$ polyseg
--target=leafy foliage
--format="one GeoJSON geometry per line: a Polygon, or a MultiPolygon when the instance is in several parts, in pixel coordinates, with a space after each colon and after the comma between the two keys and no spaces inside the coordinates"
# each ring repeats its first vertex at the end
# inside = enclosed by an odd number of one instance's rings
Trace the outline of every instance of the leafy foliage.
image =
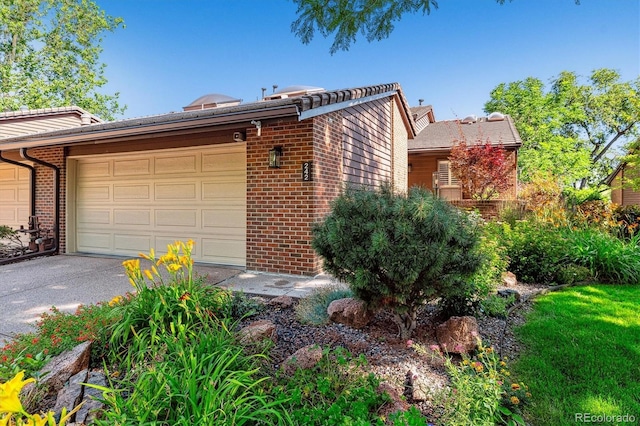
{"type": "Polygon", "coordinates": [[[621,237],[628,240],[634,236],[639,234],[638,232],[640,228],[640,205],[630,205],[628,206],[617,206],[614,210],[613,215],[618,224],[619,230],[621,237]]]}
{"type": "Polygon", "coordinates": [[[511,185],[510,177],[514,174],[513,164],[508,161],[505,149],[500,145],[494,145],[488,140],[484,142],[479,142],[469,145],[464,140],[453,146],[449,157],[453,174],[458,178],[463,189],[477,199],[488,200],[509,189],[511,185]]]}
{"type": "Polygon", "coordinates": [[[324,347],[322,360],[312,369],[298,369],[292,377],[277,376],[274,394],[289,398],[284,407],[291,415],[294,424],[303,425],[331,426],[336,425],[380,425],[384,424],[376,414],[380,407],[389,400],[389,397],[378,392],[379,380],[371,373],[365,374],[358,368],[366,364],[364,357],[354,358],[343,348],[339,347],[333,350],[324,347]]]}
{"type": "MultiPolygon", "coordinates": [[[[202,425],[237,425],[282,424],[287,415],[281,406],[285,398],[275,399],[263,392],[267,377],[261,374],[260,367],[264,354],[247,354],[242,347],[236,344],[234,336],[224,322],[214,327],[205,326],[200,334],[188,338],[179,331],[161,335],[152,348],[138,347],[140,351],[153,351],[153,359],[148,363],[135,364],[122,379],[112,382],[112,389],[103,388],[105,401],[109,407],[104,413],[102,419],[95,422],[99,425],[130,424],[154,424],[193,425],[195,420],[202,425]]],[[[134,359],[144,359],[141,355],[134,359]]]]}
{"type": "Polygon", "coordinates": [[[485,112],[500,111],[513,117],[518,131],[523,141],[523,145],[519,153],[519,166],[523,180],[528,181],[535,171],[544,171],[563,178],[562,185],[584,188],[588,185],[598,186],[610,174],[615,155],[612,151],[615,147],[636,140],[640,131],[640,78],[627,82],[621,82],[619,73],[611,69],[597,69],[591,73],[586,84],[581,83],[576,73],[564,71],[554,78],[548,90],[540,79],[530,77],[521,81],[500,84],[491,93],[491,100],[485,104],[485,112]]]}
{"type": "Polygon", "coordinates": [[[0,110],[17,110],[25,104],[31,109],[75,105],[109,120],[124,110],[118,103],[118,94],[106,95],[97,91],[107,83],[104,75],[104,65],[99,62],[102,33],[112,31],[123,25],[122,19],[107,16],[93,0],[23,0],[19,1],[1,0],[0,5],[0,110]]]}
{"type": "Polygon", "coordinates": [[[324,260],[324,269],[348,284],[356,297],[375,307],[385,306],[391,308],[402,338],[408,338],[415,327],[418,308],[427,302],[452,293],[474,273],[481,264],[482,258],[477,249],[479,236],[477,226],[472,223],[465,214],[421,188],[412,188],[407,195],[394,193],[390,185],[384,185],[376,191],[349,187],[333,202],[332,212],[324,222],[314,225],[312,246],[324,260]]]}
{"type": "MultiPolygon", "coordinates": [[[[368,42],[388,38],[394,29],[394,23],[401,19],[403,15],[417,13],[429,14],[438,8],[438,0],[358,0],[354,1],[334,0],[293,0],[298,6],[298,17],[291,25],[292,31],[306,44],[310,43],[317,31],[326,38],[335,32],[334,41],[330,49],[331,54],[341,50],[346,51],[355,40],[358,33],[364,34],[368,42]]],[[[500,4],[504,4],[506,0],[495,0],[500,4]]],[[[579,4],[579,0],[575,0],[575,4],[579,4]]]]}

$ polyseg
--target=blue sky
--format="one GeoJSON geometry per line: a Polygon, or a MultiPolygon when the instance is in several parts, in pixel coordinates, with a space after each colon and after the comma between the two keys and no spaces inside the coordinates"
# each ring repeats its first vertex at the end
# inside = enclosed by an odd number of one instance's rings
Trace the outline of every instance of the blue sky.
{"type": "Polygon", "coordinates": [[[129,107],[122,118],[135,117],[177,111],[200,96],[209,93],[221,93],[251,102],[260,98],[262,86],[271,93],[274,83],[281,88],[299,84],[334,89],[399,82],[410,104],[417,105],[420,97],[433,106],[437,120],[444,120],[474,114],[480,115],[492,89],[500,83],[521,80],[531,75],[547,82],[565,69],[586,76],[594,69],[605,67],[618,70],[626,82],[640,76],[640,2],[636,0],[582,0],[578,6],[571,0],[514,0],[501,6],[493,0],[439,0],[440,7],[429,15],[405,15],[387,40],[369,43],[362,35],[348,51],[329,55],[330,40],[317,35],[309,45],[303,45],[289,29],[296,16],[296,4],[288,0],[96,0],[109,15],[124,17],[126,27],[104,36],[102,60],[107,64],[106,73],[109,83],[104,92],[120,92],[120,100],[129,107]]]}

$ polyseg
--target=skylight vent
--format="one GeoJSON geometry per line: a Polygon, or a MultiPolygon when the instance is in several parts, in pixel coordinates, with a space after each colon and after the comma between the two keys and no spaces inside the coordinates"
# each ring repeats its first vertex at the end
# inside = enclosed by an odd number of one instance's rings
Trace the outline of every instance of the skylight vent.
{"type": "Polygon", "coordinates": [[[461,120],[461,123],[465,124],[469,124],[477,122],[477,116],[475,115],[469,115],[467,116],[461,120]]]}
{"type": "Polygon", "coordinates": [[[289,86],[279,90],[270,95],[264,97],[264,100],[269,100],[289,98],[293,97],[302,96],[325,91],[325,89],[320,87],[300,85],[296,85],[292,86],[289,86]]]}
{"type": "Polygon", "coordinates": [[[501,121],[505,120],[505,115],[499,112],[493,112],[487,117],[487,121],[501,121]]]}
{"type": "Polygon", "coordinates": [[[232,106],[239,105],[242,101],[241,99],[237,99],[223,94],[218,94],[214,93],[201,96],[195,100],[187,106],[183,107],[183,111],[188,111],[201,110],[220,107],[227,106],[232,106]]]}

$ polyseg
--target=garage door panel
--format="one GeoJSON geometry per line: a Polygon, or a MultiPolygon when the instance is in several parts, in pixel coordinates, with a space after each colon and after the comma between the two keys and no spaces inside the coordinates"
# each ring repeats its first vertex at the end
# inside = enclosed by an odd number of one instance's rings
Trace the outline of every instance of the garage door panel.
{"type": "Polygon", "coordinates": [[[116,177],[122,176],[126,176],[149,175],[151,172],[151,161],[148,159],[140,159],[136,160],[115,160],[113,165],[114,170],[113,175],[116,177]]]}
{"type": "MultiPolygon", "coordinates": [[[[246,188],[246,183],[242,181],[221,181],[217,182],[203,182],[202,189],[203,194],[202,197],[204,200],[219,199],[239,199],[238,194],[246,188]]],[[[246,199],[246,194],[242,199],[246,199]]]]}
{"type": "Polygon", "coordinates": [[[225,209],[210,209],[202,211],[202,227],[207,228],[236,229],[238,233],[244,233],[244,230],[246,222],[246,214],[244,208],[232,207],[225,209]]]}
{"type": "Polygon", "coordinates": [[[0,225],[4,225],[16,229],[21,226],[27,226],[29,213],[30,187],[30,173],[28,169],[22,167],[0,162],[0,225]]]}
{"type": "Polygon", "coordinates": [[[77,159],[78,177],[76,187],[76,220],[77,250],[81,251],[127,255],[136,255],[154,248],[163,252],[168,244],[191,239],[196,242],[193,255],[195,261],[245,266],[246,260],[246,144],[139,153],[117,154],[103,157],[81,157],[77,159]],[[100,238],[100,244],[89,240],[103,233],[110,235],[110,239],[100,238]],[[106,170],[110,170],[108,178],[97,176],[106,170]],[[136,168],[145,172],[134,174],[136,168]]]}
{"type": "Polygon", "coordinates": [[[14,223],[18,222],[17,211],[14,209],[7,209],[3,208],[0,212],[0,225],[3,225],[7,223],[14,223]]]}
{"type": "Polygon", "coordinates": [[[114,201],[134,200],[138,202],[151,200],[151,191],[150,184],[125,185],[119,184],[114,184],[113,189],[113,197],[114,201]]]}
{"type": "Polygon", "coordinates": [[[85,231],[83,232],[77,232],[77,239],[79,245],[80,245],[88,251],[96,252],[101,253],[112,252],[111,241],[111,234],[107,233],[103,233],[89,232],[85,231]]]}
{"type": "Polygon", "coordinates": [[[231,239],[214,239],[201,238],[202,254],[203,259],[217,261],[214,259],[222,259],[226,260],[219,263],[226,263],[233,264],[232,259],[237,258],[241,256],[244,257],[246,250],[246,244],[244,240],[240,241],[231,239]]]}
{"type": "Polygon", "coordinates": [[[17,188],[5,188],[7,189],[0,188],[0,202],[15,202],[18,200],[17,191],[18,193],[17,188]]]}
{"type": "Polygon", "coordinates": [[[183,228],[185,227],[192,228],[196,231],[198,211],[195,209],[190,210],[168,209],[155,211],[156,225],[159,227],[178,227],[183,228]]]}
{"type": "Polygon", "coordinates": [[[194,181],[193,183],[177,183],[155,184],[155,199],[167,201],[172,200],[195,200],[197,196],[197,185],[194,181]]]}
{"type": "Polygon", "coordinates": [[[77,168],[77,175],[78,179],[83,179],[95,177],[111,177],[110,161],[94,161],[92,162],[84,162],[79,164],[77,168]]]}
{"type": "Polygon", "coordinates": [[[121,253],[132,253],[136,255],[141,252],[149,252],[152,247],[152,236],[148,234],[132,234],[114,233],[114,249],[121,253]]]}
{"type": "Polygon", "coordinates": [[[82,208],[77,210],[77,220],[79,229],[81,229],[82,225],[93,225],[91,224],[109,225],[111,222],[111,211],[108,209],[86,209],[82,208]]]}
{"type": "Polygon", "coordinates": [[[155,158],[155,173],[159,175],[166,174],[173,174],[180,173],[180,174],[197,171],[197,155],[191,155],[187,156],[181,156],[161,158],[155,158]]]}
{"type": "Polygon", "coordinates": [[[151,212],[148,210],[130,210],[114,209],[114,224],[117,225],[142,226],[146,226],[151,225],[151,212]]]}
{"type": "Polygon", "coordinates": [[[105,185],[99,185],[87,186],[81,185],[83,186],[78,186],[76,194],[77,194],[77,197],[83,200],[90,201],[97,200],[106,201],[110,200],[110,195],[111,191],[109,186],[105,185]]]}

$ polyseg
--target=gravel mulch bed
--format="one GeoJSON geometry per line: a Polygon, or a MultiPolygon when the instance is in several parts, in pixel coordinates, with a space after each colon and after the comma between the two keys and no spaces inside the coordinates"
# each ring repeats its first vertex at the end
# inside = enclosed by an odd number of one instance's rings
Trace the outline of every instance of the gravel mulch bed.
{"type": "MultiPolygon", "coordinates": [[[[270,306],[263,312],[245,321],[242,325],[261,319],[269,320],[276,325],[276,342],[271,351],[271,362],[274,368],[278,368],[286,358],[300,348],[312,344],[333,347],[341,346],[347,349],[355,356],[364,355],[368,362],[368,370],[390,385],[399,393],[409,397],[407,402],[415,403],[405,391],[405,380],[409,371],[420,377],[420,382],[434,391],[447,385],[447,377],[442,360],[436,356],[420,355],[403,340],[398,338],[398,331],[389,314],[380,311],[367,326],[361,329],[354,329],[341,324],[331,323],[326,325],[316,326],[302,324],[296,319],[294,306],[290,308],[283,308],[270,306]]],[[[525,314],[531,309],[531,297],[548,287],[519,284],[508,288],[519,291],[522,299],[516,310],[512,308],[507,319],[484,317],[477,319],[482,340],[494,347],[498,354],[513,359],[519,354],[520,348],[513,332],[514,328],[524,323],[525,314]]],[[[426,348],[436,344],[435,328],[443,319],[438,317],[435,309],[429,305],[419,316],[418,325],[413,337],[412,341],[426,348]]],[[[428,414],[433,409],[427,401],[415,404],[423,413],[428,414]]]]}

